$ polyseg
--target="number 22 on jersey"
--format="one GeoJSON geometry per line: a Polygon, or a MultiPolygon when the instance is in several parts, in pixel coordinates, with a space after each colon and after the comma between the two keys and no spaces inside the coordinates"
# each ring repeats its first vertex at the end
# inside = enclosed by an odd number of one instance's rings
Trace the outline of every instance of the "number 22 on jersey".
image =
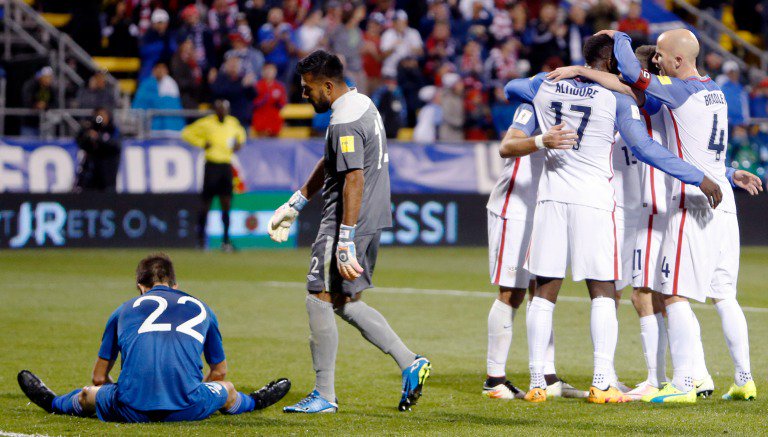
{"type": "MultiPolygon", "coordinates": [[[[158,296],[147,296],[145,295],[137,299],[133,304],[133,308],[139,307],[143,302],[152,301],[158,304],[157,308],[147,317],[138,330],[139,334],[151,332],[162,332],[171,331],[172,327],[170,323],[154,323],[165,311],[168,307],[168,302],[165,298],[158,296]]],[[[182,305],[190,302],[198,306],[200,310],[199,314],[176,327],[175,331],[191,336],[201,343],[204,343],[204,336],[192,328],[202,323],[207,316],[206,309],[200,301],[190,296],[181,296],[176,303],[182,305]]]]}

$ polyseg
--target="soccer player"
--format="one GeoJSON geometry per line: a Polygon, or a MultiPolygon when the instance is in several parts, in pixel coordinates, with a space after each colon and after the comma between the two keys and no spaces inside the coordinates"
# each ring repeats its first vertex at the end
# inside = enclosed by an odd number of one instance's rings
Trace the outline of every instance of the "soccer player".
{"type": "Polygon", "coordinates": [[[632,54],[629,36],[621,32],[605,31],[600,32],[616,39],[615,54],[622,77],[635,87],[658,99],[666,105],[669,115],[666,129],[681,158],[698,166],[722,188],[724,195],[721,207],[716,210],[709,199],[678,181],[673,182],[671,202],[674,207],[664,237],[660,270],[663,275],[662,286],[669,323],[669,335],[674,371],[673,381],[657,393],[643,397],[646,401],[694,403],[697,393],[693,374],[694,352],[700,331],[688,301],[689,298],[701,301],[712,298],[722,321],[722,325],[735,367],[735,380],[724,399],[753,399],[757,395],[750,368],[747,324],[743,312],[736,299],[736,289],[739,261],[739,237],[734,196],[727,179],[724,159],[728,138],[727,105],[721,90],[710,78],[700,76],[696,68],[699,45],[694,35],[684,28],[665,32],[658,37],[655,61],[663,75],[654,75],[643,69],[632,54]]]}
{"type": "MultiPolygon", "coordinates": [[[[491,282],[499,287],[499,294],[489,311],[488,322],[487,376],[483,389],[483,395],[492,399],[504,399],[523,398],[524,393],[507,380],[505,369],[509,351],[512,342],[514,317],[526,294],[526,287],[533,293],[535,282],[524,268],[525,255],[529,242],[538,185],[544,162],[544,153],[534,153],[546,149],[569,149],[575,144],[575,131],[564,129],[564,125],[554,126],[547,132],[537,137],[532,136],[537,127],[533,106],[524,103],[517,108],[513,121],[499,147],[500,156],[505,159],[504,168],[491,194],[487,205],[488,215],[489,261],[491,282]]],[[[554,333],[547,347],[547,359],[545,367],[545,379],[547,383],[547,395],[551,397],[585,397],[586,393],[557,378],[554,362],[554,333]]]]}
{"type": "Polygon", "coordinates": [[[93,373],[93,384],[58,397],[35,375],[25,369],[18,374],[18,383],[29,399],[49,413],[89,417],[95,415],[104,422],[167,422],[203,420],[218,411],[227,414],[239,414],[268,407],[283,398],[290,388],[290,381],[283,378],[272,382],[249,395],[236,391],[232,383],[225,380],[227,365],[216,316],[206,304],[177,288],[173,264],[167,255],[161,253],[148,256],[139,262],[136,272],[136,282],[140,296],[127,301],[116,309],[108,320],[93,373]],[[118,356],[122,356],[121,371],[118,382],[114,384],[109,374],[118,356]],[[210,366],[210,372],[203,378],[201,354],[210,366]]]}
{"type": "Polygon", "coordinates": [[[181,133],[181,138],[190,144],[205,149],[205,162],[202,195],[203,205],[198,218],[198,243],[201,248],[205,247],[205,231],[207,218],[213,198],[218,196],[220,202],[224,234],[223,232],[222,250],[226,252],[235,251],[229,237],[230,213],[233,188],[233,179],[232,160],[233,154],[241,148],[246,139],[246,132],[238,120],[229,114],[230,103],[226,100],[215,100],[214,105],[215,114],[204,117],[185,127],[181,133]]]}
{"type": "Polygon", "coordinates": [[[402,411],[410,410],[420,396],[431,367],[429,360],[410,351],[379,312],[361,300],[362,291],[372,287],[372,278],[377,256],[381,230],[392,226],[386,135],[379,112],[370,99],[345,84],[342,63],[336,55],[318,49],[302,60],[297,65],[304,95],[319,114],[332,110],[329,127],[327,131],[324,157],[318,163],[302,188],[294,193],[287,203],[279,207],[269,222],[268,231],[273,240],[280,242],[287,240],[290,227],[302,208],[313,195],[322,189],[324,204],[320,228],[312,250],[307,282],[306,306],[309,317],[311,354],[316,375],[315,388],[305,399],[283,410],[289,413],[334,413],[338,408],[334,385],[334,377],[338,335],[334,312],[359,330],[366,339],[395,360],[402,373],[402,394],[398,408],[402,411]]]}
{"type": "MultiPolygon", "coordinates": [[[[595,403],[625,402],[630,400],[615,387],[613,360],[618,333],[615,300],[615,282],[621,275],[616,234],[614,193],[610,183],[612,175],[611,153],[616,125],[637,157],[690,184],[698,185],[716,205],[722,195],[719,186],[690,164],[685,163],[648,136],[638,108],[630,97],[603,88],[595,83],[576,80],[555,83],[546,81],[542,73],[530,79],[513,80],[506,87],[507,94],[516,95],[520,100],[533,102],[542,129],[564,122],[577,130],[577,144],[570,150],[548,151],[539,188],[538,199],[527,263],[528,270],[537,277],[537,286],[527,318],[531,375],[530,391],[524,397],[531,402],[545,402],[544,354],[551,332],[553,310],[569,259],[574,281],[586,280],[592,302],[591,327],[594,349],[594,373],[588,401],[595,403]]],[[[608,36],[591,37],[584,45],[584,54],[590,68],[611,71],[613,42],[608,36]]]]}

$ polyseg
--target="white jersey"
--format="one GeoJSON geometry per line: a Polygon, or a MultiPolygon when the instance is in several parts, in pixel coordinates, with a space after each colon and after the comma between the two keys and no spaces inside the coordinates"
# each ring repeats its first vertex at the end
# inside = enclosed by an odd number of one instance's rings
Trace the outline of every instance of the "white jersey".
{"type": "Polygon", "coordinates": [[[617,132],[615,137],[615,141],[613,146],[612,159],[614,175],[611,181],[615,191],[616,206],[625,210],[626,214],[636,216],[640,209],[641,205],[641,191],[642,169],[643,163],[637,160],[630,148],[617,132]]]}
{"type": "MultiPolygon", "coordinates": [[[[649,214],[664,214],[667,210],[668,199],[670,195],[674,178],[659,170],[647,164],[641,163],[641,177],[642,183],[641,198],[642,208],[649,214]]],[[[665,118],[669,118],[669,113],[666,106],[662,105],[655,113],[649,115],[645,110],[642,111],[654,139],[663,145],[669,148],[674,146],[669,143],[666,133],[666,123],[665,118]]],[[[669,149],[674,153],[676,150],[669,149]]]]}
{"type": "Polygon", "coordinates": [[[553,126],[565,122],[566,128],[576,131],[578,136],[577,145],[571,150],[546,150],[545,170],[539,183],[538,201],[547,200],[593,207],[613,212],[615,206],[614,191],[610,181],[613,176],[612,163],[612,154],[616,121],[616,98],[613,93],[594,83],[570,79],[554,83],[544,80],[536,92],[533,101],[541,130],[546,131],[553,126]]]}
{"type": "MultiPolygon", "coordinates": [[[[680,86],[676,82],[684,82],[683,90],[689,92],[684,96],[674,96],[681,100],[674,108],[667,108],[668,114],[666,128],[668,143],[681,158],[697,167],[720,186],[723,196],[722,202],[717,208],[723,212],[736,213],[735,201],[732,188],[726,176],[725,160],[728,141],[728,119],[727,106],[724,95],[717,84],[709,79],[690,78],[684,81],[678,81],[667,86],[680,86]]],[[[677,180],[673,180],[671,205],[689,209],[710,209],[708,200],[701,190],[687,185],[677,180]]]]}

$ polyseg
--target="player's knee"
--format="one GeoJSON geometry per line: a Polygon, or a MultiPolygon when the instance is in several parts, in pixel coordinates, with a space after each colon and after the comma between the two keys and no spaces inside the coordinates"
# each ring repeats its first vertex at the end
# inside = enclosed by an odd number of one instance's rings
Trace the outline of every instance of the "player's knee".
{"type": "Polygon", "coordinates": [[[219,381],[218,383],[222,385],[227,392],[229,397],[233,396],[231,395],[236,395],[236,391],[233,384],[231,382],[227,381],[219,381]]]}
{"type": "Polygon", "coordinates": [[[520,306],[525,297],[526,291],[525,289],[521,289],[504,287],[500,287],[499,290],[498,300],[516,309],[520,306]]]}

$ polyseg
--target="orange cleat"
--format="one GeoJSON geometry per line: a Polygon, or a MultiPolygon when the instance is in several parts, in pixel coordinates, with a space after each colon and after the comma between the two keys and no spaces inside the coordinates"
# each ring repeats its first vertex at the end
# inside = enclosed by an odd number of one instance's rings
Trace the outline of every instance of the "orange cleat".
{"type": "Polygon", "coordinates": [[[589,403],[601,404],[610,403],[618,403],[631,402],[632,398],[623,393],[615,387],[611,386],[606,390],[602,390],[592,386],[589,391],[589,395],[587,399],[589,403]]]}
{"type": "Polygon", "coordinates": [[[526,401],[535,403],[544,402],[547,400],[546,390],[541,388],[536,387],[528,391],[524,398],[526,401]]]}

